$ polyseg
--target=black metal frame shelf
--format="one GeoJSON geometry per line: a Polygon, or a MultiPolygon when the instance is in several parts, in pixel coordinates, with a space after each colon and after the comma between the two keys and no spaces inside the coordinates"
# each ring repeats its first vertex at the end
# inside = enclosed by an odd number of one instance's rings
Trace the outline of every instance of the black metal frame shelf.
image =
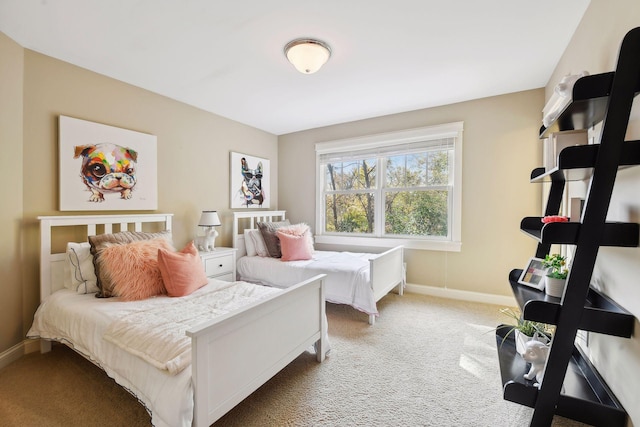
{"type": "MultiPolygon", "coordinates": [[[[569,244],[574,245],[577,243],[582,224],[578,222],[555,222],[544,224],[541,217],[525,217],[521,222],[521,231],[543,244],[569,244]]],[[[636,223],[612,222],[606,222],[604,228],[604,233],[599,246],[638,247],[640,243],[640,226],[636,223]]]]}
{"type": "MultiPolygon", "coordinates": [[[[590,287],[584,306],[584,311],[578,329],[627,338],[631,338],[634,328],[635,318],[632,314],[612,300],[595,289],[590,287]]],[[[522,273],[522,269],[513,269],[508,277],[514,295],[522,313],[524,319],[556,325],[561,308],[561,299],[547,294],[534,288],[518,283],[518,279],[522,273]]]]}
{"type": "MultiPolygon", "coordinates": [[[[626,425],[626,412],[610,390],[597,371],[580,350],[574,347],[570,362],[567,369],[563,384],[563,388],[557,403],[556,414],[596,426],[611,427],[622,427],[626,425]]],[[[496,341],[502,381],[504,399],[530,407],[534,407],[540,392],[532,381],[524,379],[523,375],[528,371],[526,362],[516,352],[513,334],[508,333],[512,328],[508,325],[500,325],[496,330],[496,341]]]]}
{"type": "MultiPolygon", "coordinates": [[[[581,181],[590,178],[600,149],[600,144],[592,144],[567,147],[561,151],[558,157],[558,167],[546,172],[545,168],[536,168],[531,173],[530,182],[553,181],[581,181]]],[[[623,152],[619,163],[620,167],[631,166],[640,164],[640,141],[629,141],[624,143],[623,148],[623,152]]]]}
{"type": "MultiPolygon", "coordinates": [[[[540,129],[540,138],[546,138],[552,133],[561,131],[581,129],[586,129],[600,122],[604,119],[607,109],[609,97],[615,76],[615,72],[608,72],[599,74],[582,77],[576,81],[573,88],[571,101],[561,113],[554,123],[547,127],[542,126],[540,129]]],[[[634,93],[640,92],[640,82],[635,87],[634,93]]]]}
{"type": "Polygon", "coordinates": [[[551,216],[559,213],[567,181],[590,179],[580,222],[556,222],[544,224],[541,217],[526,217],[521,222],[520,229],[538,242],[535,256],[543,259],[554,243],[575,245],[571,268],[562,298],[554,298],[517,282],[521,270],[511,270],[509,281],[524,318],[556,325],[545,367],[544,379],[538,388],[523,378],[527,364],[516,352],[512,337],[505,337],[510,327],[498,327],[496,335],[505,399],[535,408],[530,425],[534,427],[546,427],[551,425],[555,414],[600,426],[626,426],[627,414],[585,355],[574,345],[578,329],[627,338],[631,337],[636,320],[632,315],[613,301],[590,286],[600,246],[638,247],[640,243],[640,224],[606,221],[618,168],[640,164],[640,141],[624,141],[633,101],[640,88],[640,26],[628,32],[622,42],[615,71],[581,78],[574,84],[571,100],[553,124],[540,130],[540,137],[544,138],[557,131],[586,129],[602,121],[600,143],[565,148],[558,154],[558,168],[547,171],[543,168],[534,169],[530,178],[532,182],[551,182],[544,216],[551,216]]]}

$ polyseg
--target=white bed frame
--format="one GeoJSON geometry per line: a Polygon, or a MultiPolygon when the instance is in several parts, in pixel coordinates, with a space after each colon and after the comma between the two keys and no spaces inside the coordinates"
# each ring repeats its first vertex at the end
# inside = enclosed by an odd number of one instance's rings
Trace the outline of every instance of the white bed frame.
{"type": "MultiPolygon", "coordinates": [[[[383,297],[396,288],[399,295],[403,295],[403,292],[406,280],[402,246],[397,246],[382,253],[376,254],[369,259],[370,263],[370,281],[375,301],[377,302],[383,297]]],[[[234,212],[233,230],[233,247],[237,249],[237,259],[246,255],[246,248],[244,242],[244,231],[250,229],[257,229],[257,222],[265,222],[282,221],[286,219],[286,211],[282,210],[275,211],[238,211],[234,212]]],[[[369,317],[369,324],[374,325],[375,321],[375,315],[371,314],[369,317]]]]}
{"type": "MultiPolygon", "coordinates": [[[[316,345],[317,361],[323,361],[327,350],[323,274],[286,289],[283,293],[245,307],[188,330],[186,334],[192,338],[192,379],[194,390],[194,414],[193,425],[197,427],[209,426],[244,399],[311,346],[316,345]]],[[[41,257],[40,261],[41,301],[63,286],[65,253],[52,253],[52,231],[58,227],[84,227],[87,236],[124,230],[143,231],[143,224],[160,223],[162,229],[171,230],[172,214],[143,214],[135,215],[53,216],[39,216],[41,235],[41,257]]],[[[51,342],[41,340],[41,352],[51,350],[51,342]]]]}

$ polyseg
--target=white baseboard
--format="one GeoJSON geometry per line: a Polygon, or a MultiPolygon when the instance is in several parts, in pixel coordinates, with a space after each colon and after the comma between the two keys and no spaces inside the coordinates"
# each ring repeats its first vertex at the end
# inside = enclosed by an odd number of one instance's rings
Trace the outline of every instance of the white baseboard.
{"type": "Polygon", "coordinates": [[[33,352],[40,351],[40,340],[26,340],[18,344],[1,353],[0,354],[0,369],[1,369],[16,361],[26,354],[33,352]]]}
{"type": "Polygon", "coordinates": [[[25,348],[24,341],[18,344],[1,353],[0,354],[0,369],[5,367],[21,358],[25,353],[25,348]]]}
{"type": "Polygon", "coordinates": [[[498,305],[509,307],[517,307],[517,302],[513,296],[506,296],[476,292],[429,286],[412,284],[407,284],[405,290],[413,293],[438,297],[475,302],[498,305]]]}
{"type": "Polygon", "coordinates": [[[40,352],[41,350],[41,340],[39,339],[31,339],[24,341],[25,349],[25,354],[28,354],[34,352],[40,352]]]}

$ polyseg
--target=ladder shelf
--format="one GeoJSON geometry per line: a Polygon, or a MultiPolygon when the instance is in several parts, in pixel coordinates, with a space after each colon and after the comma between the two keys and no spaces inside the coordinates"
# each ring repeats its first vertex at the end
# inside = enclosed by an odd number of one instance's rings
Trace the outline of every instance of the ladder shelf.
{"type": "Polygon", "coordinates": [[[575,344],[577,332],[581,330],[625,338],[631,338],[636,320],[632,314],[590,285],[599,248],[603,246],[636,247],[640,246],[640,226],[636,223],[606,221],[618,169],[640,164],[640,141],[624,141],[634,97],[640,92],[640,27],[628,32],[622,42],[615,71],[580,78],[574,84],[571,100],[552,125],[540,128],[540,138],[546,138],[554,132],[569,130],[584,130],[601,122],[600,143],[567,147],[559,153],[557,167],[551,170],[536,168],[531,172],[530,182],[551,182],[544,216],[558,215],[567,181],[589,179],[589,184],[580,222],[564,222],[542,223],[542,217],[525,217],[520,224],[521,231],[538,242],[535,258],[544,258],[555,244],[574,245],[575,249],[564,293],[561,298],[551,297],[534,288],[517,283],[522,270],[514,269],[509,273],[509,282],[524,319],[556,325],[540,386],[524,379],[527,363],[517,352],[509,326],[500,325],[496,330],[496,341],[505,399],[534,408],[530,426],[535,427],[550,427],[555,414],[598,426],[626,426],[627,414],[589,360],[575,344]]]}

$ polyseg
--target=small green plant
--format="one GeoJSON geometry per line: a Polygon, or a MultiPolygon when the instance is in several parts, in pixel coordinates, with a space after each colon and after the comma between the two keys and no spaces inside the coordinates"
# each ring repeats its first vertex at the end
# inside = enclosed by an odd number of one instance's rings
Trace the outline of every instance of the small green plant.
{"type": "Polygon", "coordinates": [[[537,334],[540,341],[546,342],[550,341],[554,331],[554,327],[545,323],[532,321],[523,319],[520,313],[510,308],[504,308],[499,311],[512,319],[512,324],[502,325],[509,330],[502,336],[501,346],[510,334],[515,334],[516,330],[529,337],[533,337],[537,334]]]}
{"type": "Polygon", "coordinates": [[[547,273],[548,277],[559,279],[566,279],[568,275],[568,270],[566,266],[566,257],[559,254],[547,254],[544,259],[542,263],[543,267],[551,269],[547,273]]]}

